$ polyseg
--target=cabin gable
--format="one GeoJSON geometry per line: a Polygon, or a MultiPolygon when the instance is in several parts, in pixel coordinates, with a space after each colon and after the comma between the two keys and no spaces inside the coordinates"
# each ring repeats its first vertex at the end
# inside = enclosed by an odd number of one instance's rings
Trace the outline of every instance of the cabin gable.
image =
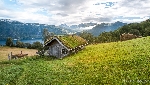
{"type": "Polygon", "coordinates": [[[49,43],[46,45],[49,47],[48,52],[49,55],[52,56],[56,56],[58,58],[63,58],[63,57],[68,55],[69,53],[68,49],[63,45],[56,39],[53,40],[49,43]]]}

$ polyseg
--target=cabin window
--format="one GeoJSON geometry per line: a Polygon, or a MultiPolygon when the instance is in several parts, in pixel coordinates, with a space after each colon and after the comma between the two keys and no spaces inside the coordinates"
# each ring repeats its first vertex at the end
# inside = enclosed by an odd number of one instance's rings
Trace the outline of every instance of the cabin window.
{"type": "Polygon", "coordinates": [[[69,52],[65,49],[62,49],[62,54],[67,54],[69,52]]]}

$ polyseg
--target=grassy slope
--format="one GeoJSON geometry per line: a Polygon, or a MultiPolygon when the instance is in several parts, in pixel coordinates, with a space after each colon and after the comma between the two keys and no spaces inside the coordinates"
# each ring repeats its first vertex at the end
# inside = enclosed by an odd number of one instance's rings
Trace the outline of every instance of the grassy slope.
{"type": "Polygon", "coordinates": [[[95,85],[104,84],[113,84],[111,85],[124,84],[128,85],[131,84],[146,84],[150,83],[150,42],[150,37],[145,38],[137,39],[123,42],[106,43],[102,44],[92,45],[87,46],[84,50],[79,52],[78,54],[72,55],[61,60],[53,59],[55,60],[45,59],[44,58],[40,59],[32,58],[8,62],[1,62],[2,69],[0,69],[0,84],[9,84],[14,85],[12,84],[23,85],[44,85],[48,85],[52,84],[53,85],[57,85],[62,84],[67,85],[76,84],[74,85],[93,84],[97,84],[95,85]]]}
{"type": "Polygon", "coordinates": [[[32,56],[36,54],[37,50],[33,49],[26,49],[22,48],[10,47],[0,47],[0,61],[8,60],[8,53],[9,55],[12,51],[13,54],[20,54],[22,50],[23,54],[29,54],[27,55],[32,56]]]}

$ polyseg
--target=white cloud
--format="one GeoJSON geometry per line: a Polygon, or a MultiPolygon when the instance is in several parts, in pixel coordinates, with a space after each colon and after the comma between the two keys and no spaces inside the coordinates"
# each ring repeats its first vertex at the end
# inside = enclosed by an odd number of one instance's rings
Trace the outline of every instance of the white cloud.
{"type": "Polygon", "coordinates": [[[53,24],[57,25],[65,23],[68,24],[77,24],[87,22],[95,22],[99,23],[104,22],[113,22],[119,20],[117,21],[132,22],[138,22],[146,19],[150,17],[150,0],[142,0],[144,1],[136,0],[91,0],[14,0],[16,1],[15,6],[16,4],[18,8],[13,10],[8,8],[6,2],[4,5],[4,0],[1,0],[0,7],[0,18],[8,18],[21,21],[24,22],[36,22],[49,24],[53,24]],[[127,17],[125,18],[120,18],[120,16],[127,17]],[[135,18],[133,17],[139,17],[141,18],[135,18]],[[133,19],[131,19],[132,17],[134,18],[133,19]]]}

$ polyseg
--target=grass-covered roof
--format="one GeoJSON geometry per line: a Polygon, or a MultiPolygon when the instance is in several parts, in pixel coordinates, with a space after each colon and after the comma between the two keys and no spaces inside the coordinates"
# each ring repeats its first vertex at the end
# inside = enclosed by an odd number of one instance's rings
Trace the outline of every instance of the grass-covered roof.
{"type": "MultiPolygon", "coordinates": [[[[56,38],[61,42],[67,47],[71,49],[76,47],[87,43],[87,41],[79,36],[75,35],[65,35],[61,36],[55,36],[55,39],[56,38]]],[[[50,43],[50,42],[54,37],[45,42],[46,45],[46,43],[50,43]]]]}

